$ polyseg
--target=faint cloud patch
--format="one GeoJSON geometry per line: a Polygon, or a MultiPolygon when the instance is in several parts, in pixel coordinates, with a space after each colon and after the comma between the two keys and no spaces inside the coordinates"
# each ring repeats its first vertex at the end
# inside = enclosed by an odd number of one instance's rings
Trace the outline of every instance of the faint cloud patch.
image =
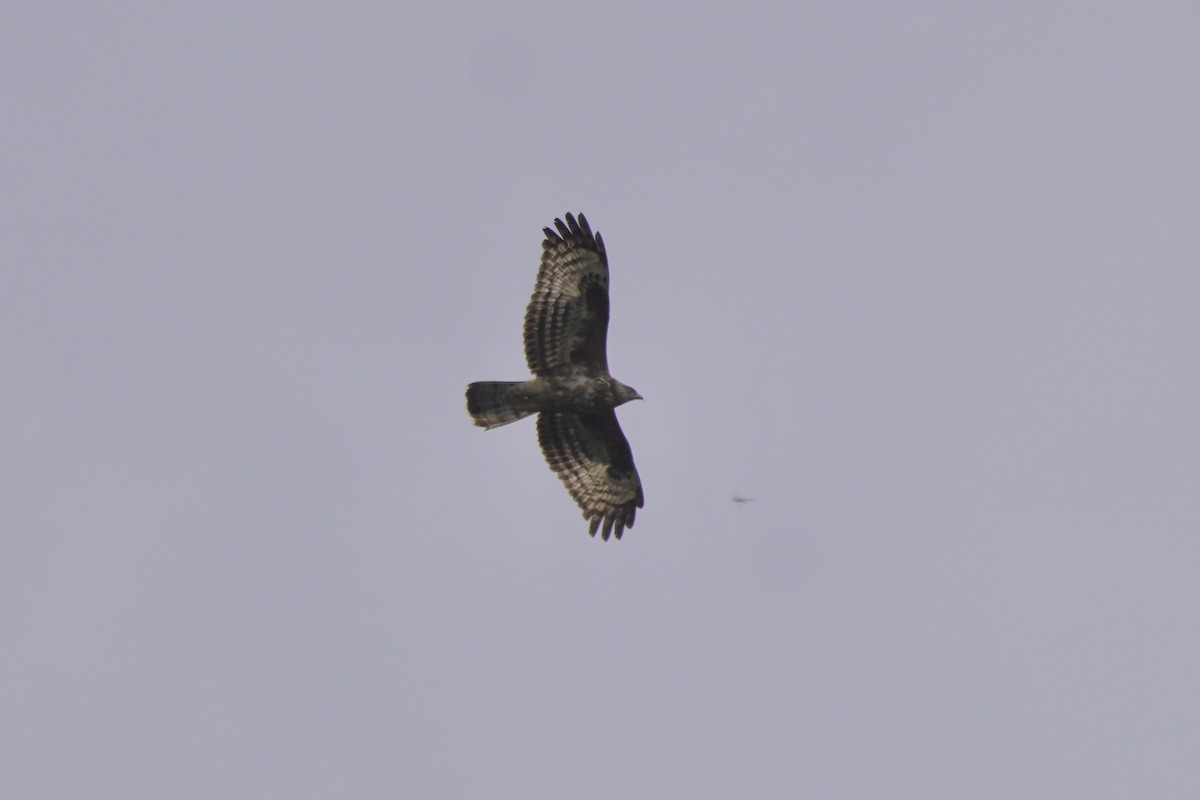
{"type": "Polygon", "coordinates": [[[481,39],[474,45],[468,59],[467,80],[472,93],[481,98],[493,102],[508,103],[518,100],[529,92],[537,71],[537,60],[534,50],[528,41],[520,36],[509,34],[492,34],[481,39]]]}

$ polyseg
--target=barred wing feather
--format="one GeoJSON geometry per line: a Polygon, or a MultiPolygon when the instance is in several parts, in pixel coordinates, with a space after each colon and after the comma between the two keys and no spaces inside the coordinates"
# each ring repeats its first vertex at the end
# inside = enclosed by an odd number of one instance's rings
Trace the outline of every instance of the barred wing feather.
{"type": "Polygon", "coordinates": [[[524,342],[527,362],[534,375],[544,376],[577,374],[593,376],[607,376],[606,337],[609,314],[609,285],[607,256],[601,236],[593,233],[583,213],[576,218],[568,212],[564,219],[555,219],[556,231],[544,228],[543,253],[534,291],[526,311],[524,327],[524,342]]]}

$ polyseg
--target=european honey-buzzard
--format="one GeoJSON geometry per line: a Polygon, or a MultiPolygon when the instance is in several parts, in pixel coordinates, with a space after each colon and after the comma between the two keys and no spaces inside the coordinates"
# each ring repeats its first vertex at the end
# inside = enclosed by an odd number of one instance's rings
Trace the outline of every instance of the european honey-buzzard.
{"type": "Polygon", "coordinates": [[[601,236],[592,232],[583,213],[576,218],[569,213],[554,222],[557,232],[546,227],[541,262],[534,291],[525,314],[524,337],[526,360],[535,378],[521,382],[475,382],[466,391],[467,408],[477,426],[491,429],[536,413],[538,440],[547,462],[590,521],[589,534],[620,539],[624,529],[633,527],[637,508],[644,507],[643,491],[628,442],[622,432],[613,409],[641,395],[609,375],[606,353],[606,336],[609,317],[609,276],[606,252],[601,236]]]}

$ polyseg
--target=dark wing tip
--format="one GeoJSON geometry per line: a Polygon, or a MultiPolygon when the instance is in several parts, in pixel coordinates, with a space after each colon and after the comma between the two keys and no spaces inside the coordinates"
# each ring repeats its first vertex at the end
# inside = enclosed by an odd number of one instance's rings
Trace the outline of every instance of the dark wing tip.
{"type": "Polygon", "coordinates": [[[554,223],[560,235],[564,241],[578,236],[578,226],[573,216],[569,213],[565,215],[566,221],[565,225],[562,219],[556,218],[554,223]]]}
{"type": "MultiPolygon", "coordinates": [[[[584,238],[591,239],[595,238],[588,222],[584,214],[581,211],[578,216],[578,222],[576,226],[584,238]]],[[[567,218],[570,218],[569,213],[567,218]]]]}
{"type": "Polygon", "coordinates": [[[550,249],[565,243],[569,244],[573,243],[604,255],[605,251],[603,240],[598,232],[593,232],[584,214],[580,212],[577,217],[568,211],[563,218],[554,219],[554,229],[547,227],[543,228],[544,235],[543,248],[550,249]]]}
{"type": "MultiPolygon", "coordinates": [[[[597,511],[585,512],[584,516],[589,520],[589,535],[594,538],[599,531],[602,540],[607,541],[611,537],[620,540],[625,529],[630,529],[634,526],[636,515],[636,508],[631,505],[604,511],[597,511]]],[[[642,499],[640,491],[635,507],[642,507],[642,499]]]]}

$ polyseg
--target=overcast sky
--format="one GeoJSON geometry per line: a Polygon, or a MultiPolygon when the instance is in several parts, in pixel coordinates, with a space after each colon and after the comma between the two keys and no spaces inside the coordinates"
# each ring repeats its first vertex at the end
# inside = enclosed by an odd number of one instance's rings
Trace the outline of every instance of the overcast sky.
{"type": "Polygon", "coordinates": [[[1200,155],[1200,10],[1187,3],[1047,2],[498,4],[468,3],[8,3],[0,20],[0,796],[7,798],[972,798],[1192,798],[1200,796],[1200,377],[1200,155]],[[609,365],[647,398],[618,410],[645,486],[646,506],[622,542],[589,539],[585,520],[539,454],[532,420],[488,432],[472,427],[462,395],[469,380],[525,378],[520,326],[540,255],[541,228],[568,211],[583,211],[608,244],[612,292],[609,365]]]}

